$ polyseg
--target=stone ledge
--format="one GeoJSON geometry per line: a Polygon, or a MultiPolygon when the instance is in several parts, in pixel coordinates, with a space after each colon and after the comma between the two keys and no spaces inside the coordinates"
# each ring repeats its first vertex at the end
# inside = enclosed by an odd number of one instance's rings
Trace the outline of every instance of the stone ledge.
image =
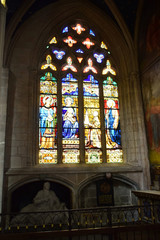
{"type": "Polygon", "coordinates": [[[86,164],[69,164],[63,165],[65,164],[49,165],[39,165],[31,167],[21,168],[11,168],[6,171],[6,175],[22,175],[29,174],[56,173],[104,173],[119,173],[138,172],[142,172],[143,170],[144,169],[140,166],[136,166],[127,164],[123,164],[119,163],[121,164],[94,164],[90,165],[86,164]]]}
{"type": "Polygon", "coordinates": [[[135,190],[131,192],[135,194],[134,195],[138,197],[139,198],[155,199],[156,199],[160,200],[160,191],[150,190],[135,190]]]}

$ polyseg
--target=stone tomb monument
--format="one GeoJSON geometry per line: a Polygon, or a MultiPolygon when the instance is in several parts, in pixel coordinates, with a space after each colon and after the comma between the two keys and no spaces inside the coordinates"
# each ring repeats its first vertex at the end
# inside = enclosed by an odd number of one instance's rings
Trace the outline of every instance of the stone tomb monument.
{"type": "Polygon", "coordinates": [[[34,198],[32,203],[27,205],[21,209],[20,213],[12,218],[11,223],[12,226],[23,225],[35,225],[58,224],[62,223],[64,224],[68,222],[68,210],[65,204],[66,203],[61,202],[53,190],[50,190],[50,183],[46,181],[43,185],[43,189],[37,192],[36,196],[34,198]]]}

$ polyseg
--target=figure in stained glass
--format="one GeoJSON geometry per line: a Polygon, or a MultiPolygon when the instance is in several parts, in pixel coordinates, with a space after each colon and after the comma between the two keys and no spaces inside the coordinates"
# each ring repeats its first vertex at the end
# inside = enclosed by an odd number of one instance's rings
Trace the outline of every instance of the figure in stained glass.
{"type": "Polygon", "coordinates": [[[92,148],[100,148],[101,146],[101,137],[100,124],[99,115],[97,111],[94,111],[93,113],[93,117],[92,122],[89,122],[89,119],[87,115],[88,115],[86,110],[86,115],[85,124],[87,127],[86,123],[87,125],[87,118],[88,120],[88,127],[89,127],[87,143],[85,147],[92,148]]]}
{"type": "Polygon", "coordinates": [[[63,138],[68,138],[66,139],[73,138],[77,138],[78,128],[78,122],[75,110],[74,109],[72,106],[74,99],[70,97],[69,96],[64,99],[66,105],[65,106],[62,110],[63,129],[63,130],[62,134],[63,138]]]}
{"type": "Polygon", "coordinates": [[[72,25],[63,25],[60,31],[60,35],[53,35],[50,39],[46,51],[46,62],[41,63],[41,68],[44,72],[44,76],[40,77],[40,82],[39,127],[39,163],[52,163],[57,164],[61,158],[62,163],[80,163],[80,157],[85,154],[85,163],[102,163],[104,150],[105,152],[106,162],[123,162],[122,156],[120,124],[118,90],[117,83],[113,76],[117,73],[110,63],[108,46],[103,42],[96,38],[95,32],[90,28],[79,23],[75,23],[72,25]],[[57,129],[57,112],[61,111],[60,123],[61,127],[57,129]],[[79,127],[79,122],[81,126],[81,131],[85,131],[80,140],[79,127]],[[57,151],[57,138],[60,137],[58,143],[63,152],[57,151]],[[106,141],[101,142],[101,134],[103,130],[106,141]],[[106,79],[101,78],[106,74],[106,79]],[[103,86],[103,94],[100,95],[102,89],[103,86]],[[55,75],[53,71],[58,71],[55,75]],[[101,107],[104,106],[103,113],[101,107]],[[80,92],[83,96],[79,96],[80,92]],[[79,86],[81,91],[79,92],[79,86]]]}
{"type": "Polygon", "coordinates": [[[115,106],[115,101],[111,99],[107,101],[107,105],[108,109],[105,109],[105,118],[106,136],[106,144],[107,148],[116,148],[120,146],[121,146],[121,134],[119,120],[119,115],[118,111],[115,106]]]}
{"type": "Polygon", "coordinates": [[[44,104],[40,109],[40,148],[51,149],[54,147],[55,141],[55,122],[56,124],[55,113],[56,111],[54,107],[52,107],[53,103],[54,103],[54,99],[50,96],[45,96],[43,99],[43,104],[44,104]]]}

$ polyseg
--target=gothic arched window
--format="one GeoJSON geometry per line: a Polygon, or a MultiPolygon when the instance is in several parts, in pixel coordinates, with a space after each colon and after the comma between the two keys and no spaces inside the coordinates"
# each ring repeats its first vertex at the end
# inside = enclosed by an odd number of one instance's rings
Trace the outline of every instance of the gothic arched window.
{"type": "Polygon", "coordinates": [[[44,164],[51,163],[55,164],[60,162],[65,163],[88,163],[123,162],[121,143],[121,136],[119,110],[118,89],[116,79],[116,70],[111,66],[110,53],[106,43],[100,40],[94,31],[84,24],[78,23],[72,25],[63,27],[60,32],[49,40],[44,57],[44,61],[41,65],[40,90],[39,113],[39,163],[44,164]]]}

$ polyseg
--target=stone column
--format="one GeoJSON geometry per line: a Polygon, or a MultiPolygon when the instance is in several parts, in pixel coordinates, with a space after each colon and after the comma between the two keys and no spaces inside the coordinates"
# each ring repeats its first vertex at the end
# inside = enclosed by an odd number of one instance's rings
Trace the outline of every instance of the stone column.
{"type": "Polygon", "coordinates": [[[143,189],[148,189],[150,186],[150,175],[149,168],[150,170],[148,155],[148,151],[146,134],[144,118],[143,104],[142,101],[142,94],[140,89],[139,74],[136,72],[131,72],[129,76],[130,83],[130,87],[131,103],[132,103],[131,107],[133,120],[132,127],[134,142],[134,157],[135,155],[134,163],[136,163],[142,166],[143,166],[143,170],[144,178],[143,176],[144,181],[143,185],[143,189]]]}
{"type": "Polygon", "coordinates": [[[3,59],[3,53],[4,45],[5,31],[6,15],[6,9],[0,2],[0,68],[1,70],[3,63],[2,65],[3,59]]]}
{"type": "Polygon", "coordinates": [[[4,170],[4,163],[5,143],[5,138],[6,122],[7,102],[8,80],[8,70],[3,68],[3,53],[4,45],[5,31],[6,13],[6,9],[4,5],[3,6],[1,1],[0,6],[0,213],[2,210],[2,195],[4,170]]]}

